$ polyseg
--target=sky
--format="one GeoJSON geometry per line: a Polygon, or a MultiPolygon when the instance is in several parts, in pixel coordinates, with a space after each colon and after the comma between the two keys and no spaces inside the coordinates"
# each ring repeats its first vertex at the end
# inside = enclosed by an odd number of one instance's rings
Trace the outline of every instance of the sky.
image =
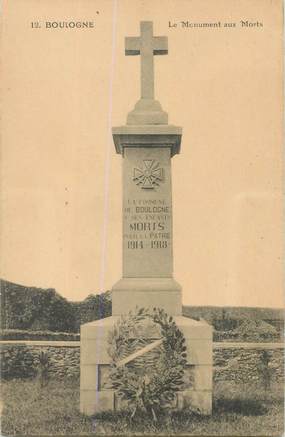
{"type": "Polygon", "coordinates": [[[169,115],[169,123],[183,128],[181,152],[172,159],[174,258],[174,277],[182,285],[184,305],[230,305],[279,307],[284,305],[282,269],[282,40],[282,1],[263,0],[166,0],[162,3],[158,0],[63,0],[59,1],[37,0],[3,2],[2,50],[5,61],[3,68],[1,192],[1,277],[19,284],[55,289],[69,300],[81,300],[90,294],[108,290],[122,275],[122,209],[121,155],[116,155],[110,128],[126,124],[126,116],[140,97],[140,58],[124,56],[124,36],[139,36],[139,21],[153,20],[155,36],[168,36],[168,56],[155,56],[155,95],[169,115]],[[94,28],[46,28],[45,22],[91,21],[94,28]],[[220,23],[214,27],[191,27],[190,23],[220,23]],[[39,22],[40,28],[31,27],[31,22],[39,22]]]}

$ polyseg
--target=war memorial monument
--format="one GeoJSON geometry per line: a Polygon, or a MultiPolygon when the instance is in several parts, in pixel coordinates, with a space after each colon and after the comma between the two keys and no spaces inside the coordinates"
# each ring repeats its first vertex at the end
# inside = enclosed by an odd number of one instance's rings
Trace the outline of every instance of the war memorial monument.
{"type": "MultiPolygon", "coordinates": [[[[187,366],[184,373],[191,375],[189,384],[177,393],[174,408],[181,409],[190,406],[197,408],[204,414],[211,414],[212,408],[212,327],[203,321],[197,321],[182,316],[182,289],[173,277],[172,193],[171,184],[171,159],[180,152],[182,129],[168,124],[168,116],[154,96],[154,55],[163,55],[168,53],[167,37],[153,36],[153,23],[144,21],[140,23],[140,36],[125,38],[125,55],[139,55],[141,60],[141,97],[127,117],[126,125],[113,128],[113,138],[116,152],[122,155],[123,165],[123,268],[122,277],[112,288],[112,316],[81,325],[80,403],[80,411],[88,416],[103,411],[121,409],[122,405],[114,390],[108,388],[108,377],[110,369],[110,356],[108,352],[108,335],[122,315],[126,315],[136,308],[160,308],[173,317],[176,324],[185,337],[187,349],[187,366]]],[[[160,340],[152,337],[151,342],[160,340]]]]}

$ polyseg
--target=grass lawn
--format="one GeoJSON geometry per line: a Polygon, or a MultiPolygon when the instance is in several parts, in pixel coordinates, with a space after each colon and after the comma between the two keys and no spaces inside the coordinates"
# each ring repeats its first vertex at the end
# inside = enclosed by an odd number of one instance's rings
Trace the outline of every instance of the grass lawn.
{"type": "Polygon", "coordinates": [[[214,394],[213,415],[208,417],[202,416],[184,411],[159,417],[156,426],[148,418],[142,417],[131,423],[126,413],[106,413],[92,417],[85,417],[79,413],[79,382],[50,382],[47,387],[41,389],[37,381],[30,381],[15,380],[7,382],[2,381],[2,395],[3,403],[1,436],[20,435],[82,435],[86,434],[105,435],[140,435],[146,433],[151,435],[155,434],[166,435],[203,435],[254,436],[279,435],[283,434],[283,393],[282,386],[275,386],[266,394],[259,388],[251,386],[236,386],[224,383],[215,385],[214,394]]]}

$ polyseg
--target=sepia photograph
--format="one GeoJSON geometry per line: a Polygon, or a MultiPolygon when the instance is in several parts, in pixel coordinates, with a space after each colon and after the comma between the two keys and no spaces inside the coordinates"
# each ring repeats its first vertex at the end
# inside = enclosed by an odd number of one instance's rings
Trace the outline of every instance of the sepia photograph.
{"type": "Polygon", "coordinates": [[[284,432],[284,276],[282,180],[283,112],[283,4],[281,0],[3,0],[1,13],[2,94],[1,141],[1,274],[1,348],[1,436],[282,436],[284,432]]]}

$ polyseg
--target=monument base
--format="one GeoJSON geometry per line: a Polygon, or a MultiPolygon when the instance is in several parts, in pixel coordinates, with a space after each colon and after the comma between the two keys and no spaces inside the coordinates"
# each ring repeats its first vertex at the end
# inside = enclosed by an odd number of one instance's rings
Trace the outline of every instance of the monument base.
{"type": "Polygon", "coordinates": [[[158,278],[126,278],[124,277],[115,284],[112,288],[112,313],[114,316],[119,315],[128,314],[130,310],[134,310],[136,306],[140,308],[151,308],[156,307],[163,308],[168,314],[175,315],[181,315],[182,307],[182,295],[181,286],[172,277],[158,278]]]}
{"type": "MultiPolygon", "coordinates": [[[[108,354],[108,335],[110,330],[119,318],[119,316],[112,316],[107,318],[88,323],[81,326],[81,349],[80,378],[80,410],[83,414],[90,415],[109,410],[121,410],[127,405],[119,399],[118,399],[114,391],[107,388],[108,377],[110,366],[110,358],[108,354]]],[[[183,390],[178,393],[176,400],[173,406],[175,409],[192,408],[199,411],[203,414],[208,415],[212,413],[212,327],[204,321],[198,321],[181,316],[173,316],[178,327],[183,333],[186,340],[188,365],[185,374],[185,384],[183,390]]]]}
{"type": "Polygon", "coordinates": [[[160,103],[156,100],[152,99],[140,99],[136,104],[134,109],[128,114],[127,121],[127,125],[159,125],[163,124],[168,125],[168,114],[162,110],[160,103]]]}

